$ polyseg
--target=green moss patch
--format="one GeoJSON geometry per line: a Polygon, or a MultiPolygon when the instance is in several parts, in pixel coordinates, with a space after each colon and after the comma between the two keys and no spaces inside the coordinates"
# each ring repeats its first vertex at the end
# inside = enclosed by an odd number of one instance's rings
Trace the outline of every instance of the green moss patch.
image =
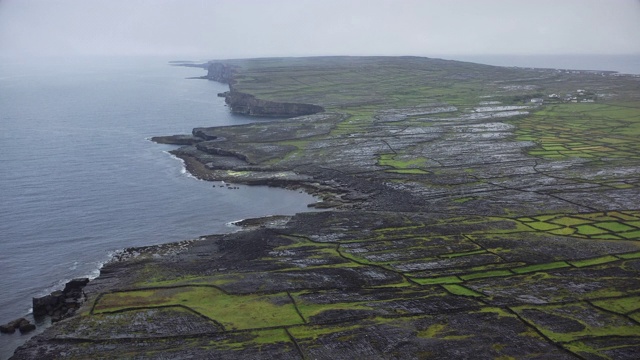
{"type": "Polygon", "coordinates": [[[458,284],[444,284],[446,285],[442,285],[447,291],[454,295],[466,296],[477,297],[482,297],[483,295],[477,292],[458,284]]]}
{"type": "Polygon", "coordinates": [[[562,217],[555,219],[550,221],[550,222],[561,225],[566,226],[570,226],[586,224],[592,222],[589,220],[572,217],[562,217]]]}
{"type": "Polygon", "coordinates": [[[570,236],[576,233],[576,229],[569,227],[564,227],[566,228],[562,228],[554,230],[549,231],[549,233],[556,235],[565,236],[570,236]]]}
{"type": "Polygon", "coordinates": [[[411,168],[407,169],[399,169],[385,170],[385,171],[390,173],[407,174],[428,174],[428,172],[420,169],[416,169],[411,168]]]}
{"type": "Polygon", "coordinates": [[[639,231],[636,231],[626,232],[618,235],[626,239],[636,240],[640,240],[640,229],[639,231]]]}
{"type": "Polygon", "coordinates": [[[453,201],[453,202],[461,204],[477,199],[474,197],[461,197],[459,198],[455,198],[453,201]]]}
{"type": "Polygon", "coordinates": [[[455,276],[443,276],[445,277],[427,278],[412,278],[413,281],[422,285],[426,285],[447,284],[452,284],[461,283],[463,282],[459,277],[455,276]]]}
{"type": "Polygon", "coordinates": [[[635,228],[624,224],[619,222],[598,222],[600,223],[595,223],[594,226],[596,226],[612,232],[624,232],[632,230],[635,230],[635,228]]]}
{"type": "Polygon", "coordinates": [[[555,224],[539,221],[535,222],[530,222],[525,224],[535,230],[546,231],[548,231],[561,228],[561,226],[556,224],[555,224]]]}
{"type": "Polygon", "coordinates": [[[570,264],[576,267],[582,267],[598,265],[619,260],[617,257],[611,255],[607,255],[607,256],[583,260],[571,261],[569,261],[570,264]]]}
{"type": "Polygon", "coordinates": [[[621,314],[627,314],[635,311],[640,310],[640,296],[632,296],[628,297],[613,299],[608,299],[592,301],[593,304],[604,309],[621,314]]]}
{"type": "Polygon", "coordinates": [[[576,227],[578,231],[579,234],[590,236],[588,235],[596,235],[601,234],[608,233],[608,231],[603,229],[598,228],[591,225],[581,225],[576,227]]]}
{"type": "Polygon", "coordinates": [[[620,254],[616,256],[620,258],[623,259],[636,259],[640,258],[640,252],[633,252],[635,253],[620,254]]]}
{"type": "Polygon", "coordinates": [[[535,272],[563,268],[571,266],[562,260],[557,262],[548,263],[532,265],[510,269],[515,273],[520,274],[535,272]]]}
{"type": "Polygon", "coordinates": [[[282,294],[259,295],[255,294],[245,295],[229,295],[213,287],[188,287],[166,288],[108,293],[101,297],[97,302],[94,308],[94,313],[112,312],[133,309],[173,306],[184,306],[222,324],[227,329],[245,329],[300,324],[304,323],[286,293],[282,294]]]}
{"type": "Polygon", "coordinates": [[[512,276],[513,274],[511,271],[507,270],[493,270],[495,271],[491,271],[476,273],[469,274],[460,276],[460,278],[466,281],[469,280],[488,278],[495,277],[499,277],[512,276]]]}

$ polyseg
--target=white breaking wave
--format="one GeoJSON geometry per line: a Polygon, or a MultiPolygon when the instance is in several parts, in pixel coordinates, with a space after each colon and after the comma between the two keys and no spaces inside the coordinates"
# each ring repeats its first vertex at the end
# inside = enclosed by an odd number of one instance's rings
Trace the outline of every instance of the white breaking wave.
{"type": "Polygon", "coordinates": [[[237,224],[247,219],[238,219],[240,220],[231,221],[224,224],[229,227],[234,227],[238,226],[237,224]]]}
{"type": "Polygon", "coordinates": [[[199,179],[191,174],[191,173],[187,171],[185,161],[182,159],[172,154],[168,151],[163,151],[163,153],[165,153],[169,155],[172,158],[180,161],[182,165],[180,172],[181,175],[186,175],[187,177],[201,181],[203,180],[199,179]]]}

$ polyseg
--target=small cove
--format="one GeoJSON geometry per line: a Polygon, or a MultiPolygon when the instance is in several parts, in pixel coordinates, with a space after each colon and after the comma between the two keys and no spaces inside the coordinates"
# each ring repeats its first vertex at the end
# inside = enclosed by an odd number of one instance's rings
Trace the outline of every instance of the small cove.
{"type": "MultiPolygon", "coordinates": [[[[278,214],[291,214],[309,210],[306,205],[315,201],[314,197],[295,191],[274,188],[240,186],[236,189],[228,189],[217,184],[197,180],[185,173],[181,162],[167,153],[175,147],[149,142],[148,137],[159,135],[188,134],[194,127],[235,125],[268,120],[248,118],[231,114],[216,93],[228,90],[226,85],[209,81],[187,79],[205,74],[203,69],[169,66],[165,58],[86,58],[70,62],[66,59],[33,59],[25,61],[1,60],[0,65],[0,121],[3,130],[0,134],[0,219],[0,264],[3,274],[0,281],[0,322],[4,323],[27,314],[31,306],[31,298],[61,288],[67,280],[77,277],[97,275],[99,267],[117,250],[128,247],[143,246],[196,238],[202,235],[234,231],[238,228],[228,224],[239,219],[278,214]]],[[[5,359],[28,337],[17,334],[0,336],[0,358],[5,359]]]]}

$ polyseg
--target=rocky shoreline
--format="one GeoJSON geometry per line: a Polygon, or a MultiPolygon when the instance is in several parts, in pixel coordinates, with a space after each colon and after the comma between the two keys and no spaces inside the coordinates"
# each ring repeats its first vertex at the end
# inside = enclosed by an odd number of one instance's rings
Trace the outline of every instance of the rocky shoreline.
{"type": "MultiPolygon", "coordinates": [[[[78,278],[67,282],[62,290],[57,290],[47,295],[40,297],[34,297],[32,300],[32,312],[36,322],[46,316],[50,318],[51,324],[73,316],[86,299],[83,289],[89,282],[89,278],[78,278]]],[[[22,334],[26,334],[36,329],[36,325],[24,318],[20,318],[9,322],[0,326],[0,333],[13,334],[17,329],[22,334]]]]}
{"type": "MultiPolygon", "coordinates": [[[[156,137],[154,141],[182,146],[171,153],[183,159],[188,171],[200,179],[303,189],[321,197],[329,211],[246,220],[239,223],[245,231],[204,237],[165,248],[161,246],[127,250],[123,258],[105,265],[99,277],[82,288],[87,300],[73,316],[61,321],[17,350],[13,358],[98,357],[305,359],[314,358],[475,358],[634,359],[640,349],[640,313],[636,305],[640,287],[640,182],[640,156],[631,119],[639,119],[637,79],[536,69],[509,69],[423,58],[337,58],[241,60],[209,64],[208,78],[232,84],[235,91],[278,104],[305,104],[312,98],[324,111],[275,122],[216,128],[195,128],[191,135],[156,137]],[[616,103],[531,105],[543,91],[555,94],[588,87],[595,95],[616,89],[616,103]]],[[[250,113],[277,112],[258,107],[246,111],[247,98],[236,110],[250,113]]]]}

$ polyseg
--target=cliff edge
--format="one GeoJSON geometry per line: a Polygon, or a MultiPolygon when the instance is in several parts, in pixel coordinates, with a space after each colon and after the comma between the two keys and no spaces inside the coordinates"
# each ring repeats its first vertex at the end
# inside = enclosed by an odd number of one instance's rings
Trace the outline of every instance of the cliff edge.
{"type": "Polygon", "coordinates": [[[325,110],[322,106],[311,104],[299,103],[279,102],[259,99],[252,95],[235,90],[233,85],[235,84],[234,75],[236,72],[236,68],[228,64],[217,62],[209,63],[208,70],[207,79],[224,83],[229,84],[230,91],[218,95],[225,97],[225,102],[230,108],[232,112],[245,115],[254,116],[279,117],[293,117],[316,114],[325,110]]]}

